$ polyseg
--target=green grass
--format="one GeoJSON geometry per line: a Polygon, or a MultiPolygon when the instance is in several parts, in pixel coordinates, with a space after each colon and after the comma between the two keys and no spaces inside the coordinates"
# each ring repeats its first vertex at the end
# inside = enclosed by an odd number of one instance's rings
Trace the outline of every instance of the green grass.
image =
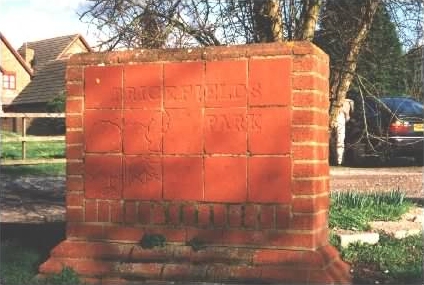
{"type": "Polygon", "coordinates": [[[59,274],[54,274],[49,276],[43,280],[37,280],[37,285],[47,284],[50,285],[76,285],[83,284],[80,279],[76,272],[71,268],[65,266],[59,274]]]}
{"type": "MultiPolygon", "coordinates": [[[[55,164],[20,165],[8,166],[1,166],[0,171],[5,174],[17,176],[24,175],[37,175],[41,176],[46,175],[50,176],[65,175],[65,163],[57,163],[55,164]]],[[[65,142],[28,142],[27,145],[26,157],[29,159],[40,159],[65,158],[65,142]]],[[[21,149],[22,144],[18,142],[7,142],[1,144],[1,159],[12,160],[22,158],[21,149]]],[[[9,132],[1,131],[1,137],[6,138],[17,137],[17,134],[9,132]]]]}
{"type": "Polygon", "coordinates": [[[12,132],[11,132],[0,130],[1,139],[2,138],[15,138],[20,136],[19,134],[12,132]]]}
{"type": "Polygon", "coordinates": [[[369,281],[379,281],[380,283],[401,284],[420,284],[423,277],[423,240],[422,235],[411,236],[404,239],[399,240],[380,232],[380,240],[378,244],[373,245],[356,243],[351,245],[347,248],[339,248],[342,258],[346,261],[352,264],[354,279],[356,283],[365,284],[369,281]],[[374,272],[372,276],[366,276],[370,271],[374,272]]]}
{"type": "MultiPolygon", "coordinates": [[[[38,158],[65,158],[65,142],[26,142],[26,157],[31,159],[38,158]]],[[[6,143],[2,143],[1,156],[2,159],[22,159],[22,151],[21,153],[22,144],[18,142],[8,142],[6,143]]]]}
{"type": "Polygon", "coordinates": [[[7,241],[0,244],[0,262],[1,260],[0,275],[2,280],[2,284],[32,284],[31,281],[37,273],[37,266],[41,261],[42,255],[37,249],[33,248],[24,247],[20,244],[13,242],[7,241]]]}
{"type": "Polygon", "coordinates": [[[66,165],[63,163],[58,163],[54,164],[49,164],[27,165],[5,166],[0,166],[0,173],[5,174],[16,176],[24,176],[28,175],[39,176],[57,176],[61,175],[62,176],[66,174],[66,165]]]}
{"type": "MultiPolygon", "coordinates": [[[[377,281],[382,284],[410,284],[420,282],[423,276],[423,240],[422,235],[413,236],[400,240],[386,234],[380,232],[380,239],[377,245],[361,244],[353,244],[346,248],[341,248],[340,241],[332,230],[329,238],[331,244],[338,248],[343,259],[352,265],[355,284],[373,284],[377,281]]],[[[394,191],[386,193],[374,193],[368,194],[352,192],[341,192],[331,195],[331,203],[329,219],[329,225],[331,229],[336,229],[365,230],[369,229],[368,223],[375,220],[390,221],[397,220],[414,205],[410,202],[405,200],[404,194],[399,191],[394,191]]]]}
{"type": "Polygon", "coordinates": [[[36,276],[38,273],[38,266],[42,263],[45,252],[33,246],[23,245],[17,242],[5,241],[0,245],[0,259],[1,263],[0,272],[1,285],[44,285],[42,284],[50,285],[65,285],[82,284],[78,276],[72,269],[65,267],[63,269],[59,274],[54,274],[44,279],[37,279],[36,276]]]}
{"type": "Polygon", "coordinates": [[[405,195],[399,191],[390,191],[392,192],[376,193],[367,193],[367,194],[356,192],[338,192],[331,195],[331,205],[329,213],[329,228],[335,228],[353,230],[365,230],[369,229],[368,223],[372,221],[396,221],[414,205],[410,202],[405,200],[405,195]]]}

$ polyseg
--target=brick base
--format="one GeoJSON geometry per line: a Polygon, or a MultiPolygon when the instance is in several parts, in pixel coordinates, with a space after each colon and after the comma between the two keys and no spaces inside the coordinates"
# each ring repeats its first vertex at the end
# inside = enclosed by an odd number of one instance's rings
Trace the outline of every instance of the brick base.
{"type": "Polygon", "coordinates": [[[84,278],[91,283],[112,284],[130,284],[136,280],[152,280],[222,282],[278,283],[285,282],[303,284],[348,284],[352,282],[349,272],[349,266],[340,259],[337,251],[330,245],[322,247],[315,251],[247,248],[208,246],[203,249],[195,251],[192,247],[180,244],[169,244],[161,248],[143,249],[140,245],[127,243],[96,242],[65,240],[53,249],[50,258],[40,266],[40,274],[45,275],[60,272],[64,266],[71,267],[84,278]]]}

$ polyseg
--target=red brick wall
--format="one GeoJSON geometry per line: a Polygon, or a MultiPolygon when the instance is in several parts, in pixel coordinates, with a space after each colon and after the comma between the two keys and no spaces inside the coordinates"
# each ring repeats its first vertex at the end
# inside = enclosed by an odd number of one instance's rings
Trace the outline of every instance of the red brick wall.
{"type": "MultiPolygon", "coordinates": [[[[318,251],[328,247],[327,217],[329,202],[328,131],[328,56],[310,43],[286,43],[184,50],[145,50],[75,55],[71,58],[67,71],[67,222],[67,240],[122,242],[138,243],[145,234],[161,234],[170,242],[183,245],[194,238],[206,243],[209,247],[235,249],[250,248],[257,260],[252,263],[260,263],[276,254],[281,257],[285,251],[318,251]]],[[[269,280],[287,280],[276,276],[261,267],[261,277],[274,276],[269,280]]]]}

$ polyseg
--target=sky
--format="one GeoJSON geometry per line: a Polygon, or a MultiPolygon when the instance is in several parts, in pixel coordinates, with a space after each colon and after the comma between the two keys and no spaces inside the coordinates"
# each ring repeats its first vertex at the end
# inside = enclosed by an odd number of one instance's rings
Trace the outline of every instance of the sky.
{"type": "Polygon", "coordinates": [[[81,22],[76,12],[86,0],[0,0],[0,31],[15,49],[19,48],[23,43],[33,41],[78,33],[82,35],[92,47],[96,44],[96,39],[93,33],[89,33],[89,25],[81,22]]]}
{"type": "MultiPolygon", "coordinates": [[[[25,42],[29,42],[59,36],[80,33],[92,47],[96,45],[95,27],[89,25],[80,21],[77,11],[88,0],[0,0],[0,30],[16,50],[25,42]]],[[[424,44],[424,37],[422,41],[424,44]]]]}

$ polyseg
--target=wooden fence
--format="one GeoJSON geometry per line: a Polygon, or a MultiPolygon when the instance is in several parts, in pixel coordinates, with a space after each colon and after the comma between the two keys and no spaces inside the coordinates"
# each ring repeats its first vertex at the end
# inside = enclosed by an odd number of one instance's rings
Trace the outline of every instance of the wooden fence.
{"type": "Polygon", "coordinates": [[[65,136],[27,136],[26,132],[27,128],[27,119],[40,118],[65,118],[65,113],[1,113],[0,118],[16,118],[16,120],[22,120],[22,127],[21,136],[4,138],[3,136],[1,139],[1,143],[12,142],[21,142],[21,147],[22,159],[1,159],[0,162],[1,165],[20,165],[39,164],[62,163],[66,163],[66,158],[38,159],[27,159],[27,142],[59,141],[65,142],[65,136]]]}

